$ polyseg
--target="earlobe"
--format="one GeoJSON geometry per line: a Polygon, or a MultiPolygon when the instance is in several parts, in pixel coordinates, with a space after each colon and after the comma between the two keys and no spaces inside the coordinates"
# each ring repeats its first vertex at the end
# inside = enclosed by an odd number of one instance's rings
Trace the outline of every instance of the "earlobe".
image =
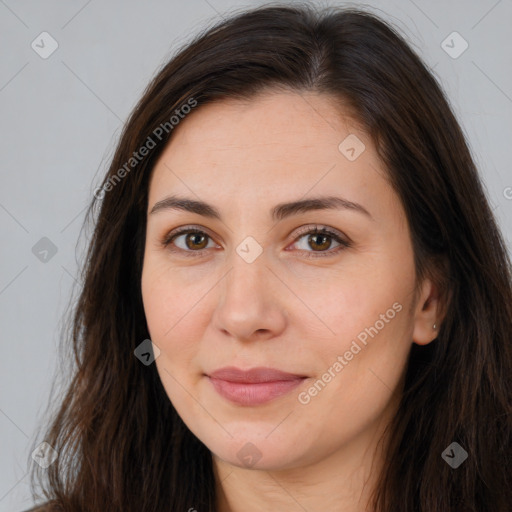
{"type": "Polygon", "coordinates": [[[414,319],[413,342],[419,345],[426,345],[437,338],[441,318],[440,317],[441,312],[438,289],[429,279],[426,279],[423,285],[421,294],[415,309],[414,319]]]}

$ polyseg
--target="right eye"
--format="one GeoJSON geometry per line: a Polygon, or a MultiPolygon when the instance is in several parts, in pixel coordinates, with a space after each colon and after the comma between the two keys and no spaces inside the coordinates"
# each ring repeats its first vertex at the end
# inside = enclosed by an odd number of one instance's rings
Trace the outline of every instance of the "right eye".
{"type": "Polygon", "coordinates": [[[206,233],[198,228],[182,227],[184,228],[179,228],[166,235],[162,241],[162,245],[175,253],[180,252],[188,256],[200,256],[204,249],[208,248],[207,240],[212,238],[206,233]],[[176,243],[179,239],[180,243],[176,243]]]}

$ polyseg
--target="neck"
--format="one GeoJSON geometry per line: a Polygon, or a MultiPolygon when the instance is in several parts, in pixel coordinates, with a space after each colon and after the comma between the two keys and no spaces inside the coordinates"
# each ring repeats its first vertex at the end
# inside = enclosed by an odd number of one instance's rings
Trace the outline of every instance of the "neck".
{"type": "Polygon", "coordinates": [[[384,436],[384,429],[386,425],[381,418],[380,424],[370,426],[355,439],[333,451],[328,457],[305,464],[298,463],[286,469],[275,469],[261,470],[244,468],[231,464],[213,455],[213,465],[217,490],[217,511],[222,512],[262,512],[270,510],[278,510],[282,512],[296,512],[300,510],[315,511],[335,510],[341,512],[365,512],[369,510],[371,495],[376,486],[383,462],[383,449],[387,442],[384,436]]]}

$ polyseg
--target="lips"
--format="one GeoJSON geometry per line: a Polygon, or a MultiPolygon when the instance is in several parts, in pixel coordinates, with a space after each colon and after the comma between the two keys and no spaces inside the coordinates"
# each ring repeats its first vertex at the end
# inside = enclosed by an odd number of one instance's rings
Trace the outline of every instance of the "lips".
{"type": "Polygon", "coordinates": [[[242,370],[235,367],[225,367],[210,373],[209,377],[231,382],[253,384],[267,382],[288,381],[300,379],[304,378],[306,376],[284,372],[276,369],[264,367],[257,367],[247,370],[242,370]]]}
{"type": "Polygon", "coordinates": [[[265,403],[290,392],[302,383],[308,377],[281,371],[276,369],[263,367],[253,368],[249,370],[243,370],[233,367],[226,367],[210,373],[207,377],[218,394],[229,401],[238,405],[251,406],[259,405],[265,403]]]}

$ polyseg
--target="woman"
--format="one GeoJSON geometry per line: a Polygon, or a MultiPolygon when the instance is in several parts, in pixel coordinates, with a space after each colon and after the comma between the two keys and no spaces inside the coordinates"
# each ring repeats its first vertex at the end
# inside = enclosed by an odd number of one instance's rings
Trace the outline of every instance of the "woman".
{"type": "Polygon", "coordinates": [[[202,511],[321,510],[399,512],[508,511],[511,503],[511,349],[512,285],[510,261],[461,130],[438,83],[398,33],[374,15],[352,9],[331,9],[319,13],[308,7],[266,7],[236,15],[197,37],[164,67],[148,87],[126,125],[109,170],[89,209],[100,209],[87,257],[83,290],[75,310],[72,337],[78,366],[59,411],[43,438],[58,455],[46,470],[34,465],[33,479],[42,482],[48,510],[87,511],[175,510],[202,511]]]}

